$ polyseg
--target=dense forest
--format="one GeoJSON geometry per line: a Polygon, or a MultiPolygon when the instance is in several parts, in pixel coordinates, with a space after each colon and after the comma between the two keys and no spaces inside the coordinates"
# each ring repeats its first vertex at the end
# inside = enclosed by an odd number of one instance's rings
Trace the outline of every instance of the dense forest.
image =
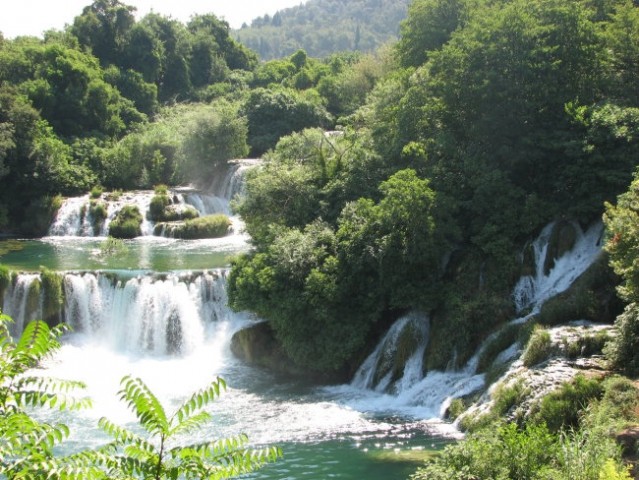
{"type": "MultiPolygon", "coordinates": [[[[263,157],[262,165],[248,174],[245,197],[235,205],[252,239],[252,250],[234,260],[228,282],[230,305],[264,318],[289,362],[324,379],[348,378],[394,318],[409,310],[431,312],[432,324],[425,368],[444,370],[463,366],[486,336],[515,315],[511,289],[526,267],[525,244],[551,221],[597,222],[605,211],[607,255],[578,296],[532,320],[518,334],[543,342],[541,327],[579,319],[613,323],[619,332],[604,349],[611,370],[633,377],[639,374],[637,181],[636,168],[639,145],[639,8],[627,0],[412,0],[397,42],[370,53],[335,53],[318,60],[299,49],[281,59],[259,63],[256,54],[232,38],[229,26],[212,15],[196,15],[187,25],[153,13],[136,22],[132,9],[116,0],[94,0],[65,31],[49,31],[43,37],[0,41],[0,229],[6,232],[41,235],[62,196],[80,193],[97,186],[113,189],[149,188],[159,184],[173,185],[210,176],[227,160],[248,155],[263,157]],[[616,282],[625,308],[598,300],[613,294],[616,282]]],[[[637,420],[637,392],[626,377],[604,380],[582,379],[564,387],[532,416],[508,425],[474,422],[469,440],[449,448],[414,478],[628,479],[611,435],[637,420]],[[577,475],[580,451],[593,461],[577,475]]]]}
{"type": "Polygon", "coordinates": [[[267,15],[254,19],[249,26],[245,24],[239,29],[233,32],[233,37],[256,52],[264,60],[281,58],[292,54],[299,49],[304,49],[310,56],[323,58],[337,51],[349,51],[372,52],[383,45],[398,38],[400,21],[405,19],[409,0],[358,0],[354,1],[336,0],[310,0],[298,6],[280,10],[272,16],[267,15]]]}

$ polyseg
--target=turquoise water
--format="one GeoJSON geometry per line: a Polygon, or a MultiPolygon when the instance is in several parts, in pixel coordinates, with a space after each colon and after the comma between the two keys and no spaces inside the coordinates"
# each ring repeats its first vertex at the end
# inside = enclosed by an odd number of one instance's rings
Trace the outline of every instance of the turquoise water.
{"type": "MultiPolygon", "coordinates": [[[[231,335],[248,320],[229,311],[221,301],[222,316],[215,322],[204,322],[204,334],[192,351],[180,356],[154,355],[141,350],[125,350],[123,340],[114,341],[107,325],[91,334],[78,332],[65,339],[61,351],[41,370],[42,374],[85,382],[94,404],[93,410],[80,412],[48,412],[43,419],[68,424],[73,435],[61,450],[67,452],[102,445],[108,440],[97,428],[97,419],[103,416],[132,428],[136,427],[130,415],[118,399],[119,380],[126,374],[143,378],[169,410],[217,375],[227,379],[229,390],[210,407],[215,421],[190,440],[195,442],[246,433],[254,446],[277,445],[283,449],[284,459],[242,478],[257,480],[322,480],[327,479],[356,480],[406,480],[430,454],[452,440],[444,436],[452,430],[440,422],[427,421],[434,415],[418,406],[398,411],[391,396],[346,385],[320,387],[297,380],[282,378],[244,364],[232,356],[229,348],[231,335]]],[[[61,271],[118,270],[124,279],[126,270],[137,276],[145,273],[211,269],[228,266],[231,257],[249,248],[245,237],[237,235],[216,240],[186,241],[158,238],[142,238],[124,242],[122,248],[110,253],[104,251],[104,238],[46,238],[39,240],[0,240],[0,262],[17,271],[36,271],[42,266],[61,271]]],[[[133,312],[133,304],[120,304],[121,311],[112,311],[115,323],[127,312],[133,312]]],[[[138,302],[133,294],[127,301],[138,302]]],[[[170,296],[175,299],[178,293],[176,289],[170,296]]],[[[138,289],[153,287],[145,284],[138,289]]]]}
{"type": "Polygon", "coordinates": [[[114,270],[137,270],[163,272],[178,270],[197,270],[226,267],[231,257],[247,249],[246,243],[238,241],[237,235],[221,239],[189,241],[152,237],[123,241],[121,247],[112,252],[105,251],[106,240],[102,238],[86,238],[50,237],[39,240],[0,240],[0,263],[6,265],[15,271],[36,271],[43,267],[59,271],[114,270]]]}

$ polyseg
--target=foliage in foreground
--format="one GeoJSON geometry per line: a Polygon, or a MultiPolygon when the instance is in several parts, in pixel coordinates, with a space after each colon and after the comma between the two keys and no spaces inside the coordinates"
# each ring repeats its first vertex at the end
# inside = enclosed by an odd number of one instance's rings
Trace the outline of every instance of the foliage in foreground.
{"type": "Polygon", "coordinates": [[[10,479],[76,479],[80,480],[140,478],[149,479],[225,479],[252,471],[281,456],[281,449],[274,447],[257,450],[246,448],[247,436],[241,435],[230,438],[185,445],[179,436],[196,431],[211,420],[211,415],[204,410],[226,387],[225,381],[218,378],[205,388],[195,393],[169,416],[157,398],[140,379],[128,377],[122,378],[120,396],[135,414],[146,437],[123,428],[102,417],[98,425],[113,437],[113,441],[102,447],[65,456],[55,456],[54,450],[70,433],[67,425],[42,423],[31,416],[33,409],[43,408],[74,409],[91,406],[87,398],[78,399],[69,394],[85,386],[79,382],[58,380],[31,375],[30,370],[49,357],[60,347],[59,338],[64,330],[61,326],[51,330],[44,321],[35,321],[28,324],[16,342],[9,332],[10,317],[0,314],[0,474],[10,479]]]}
{"type": "Polygon", "coordinates": [[[140,379],[126,376],[122,380],[119,394],[135,414],[147,437],[145,437],[119,426],[104,418],[99,421],[100,427],[115,439],[111,446],[117,449],[115,454],[101,460],[108,468],[109,478],[128,478],[132,477],[150,479],[224,479],[250,472],[268,462],[275,461],[282,453],[276,446],[259,451],[246,448],[248,438],[244,435],[229,438],[186,445],[180,444],[180,436],[200,429],[213,417],[203,409],[221,394],[227,385],[219,377],[207,387],[195,393],[169,416],[158,399],[140,379]]]}

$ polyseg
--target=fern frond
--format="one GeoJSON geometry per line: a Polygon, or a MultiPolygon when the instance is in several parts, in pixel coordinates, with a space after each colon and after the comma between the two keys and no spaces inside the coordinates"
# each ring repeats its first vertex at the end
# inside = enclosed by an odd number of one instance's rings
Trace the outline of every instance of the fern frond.
{"type": "Polygon", "coordinates": [[[110,421],[103,416],[98,422],[99,427],[114,439],[116,445],[121,446],[121,445],[134,444],[139,446],[144,449],[148,450],[150,452],[156,452],[155,446],[138,435],[110,421]]]}
{"type": "Polygon", "coordinates": [[[194,414],[187,418],[182,419],[179,423],[168,432],[168,436],[171,437],[179,435],[193,432],[201,428],[207,422],[212,419],[212,415],[206,412],[200,412],[195,414],[194,414]]]}
{"type": "Polygon", "coordinates": [[[43,320],[36,320],[28,323],[24,329],[16,345],[15,353],[19,355],[24,355],[30,358],[34,361],[38,361],[48,355],[60,346],[54,333],[52,333],[48,325],[43,320]]]}
{"type": "Polygon", "coordinates": [[[125,376],[121,382],[122,388],[119,393],[122,400],[126,401],[129,407],[132,408],[140,423],[150,434],[159,434],[166,433],[169,429],[169,423],[165,411],[160,402],[141,379],[125,376]]]}
{"type": "Polygon", "coordinates": [[[194,412],[202,408],[210,403],[220,396],[220,393],[225,390],[227,386],[225,381],[222,378],[218,377],[207,387],[194,393],[176,412],[172,418],[172,423],[174,418],[178,418],[178,423],[189,417],[194,412]]]}

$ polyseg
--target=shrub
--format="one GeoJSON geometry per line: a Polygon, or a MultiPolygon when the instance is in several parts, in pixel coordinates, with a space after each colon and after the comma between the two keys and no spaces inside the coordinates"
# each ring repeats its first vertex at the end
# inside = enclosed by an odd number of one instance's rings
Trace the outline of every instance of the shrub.
{"type": "Polygon", "coordinates": [[[27,298],[25,310],[25,319],[35,318],[38,314],[40,305],[41,283],[40,279],[36,278],[32,282],[29,286],[27,293],[27,298]]]}
{"type": "Polygon", "coordinates": [[[549,332],[540,327],[535,327],[535,328],[527,344],[522,357],[523,364],[527,367],[531,367],[542,362],[548,358],[552,349],[551,338],[549,332]]]}
{"type": "Polygon", "coordinates": [[[103,192],[103,188],[100,186],[95,186],[91,189],[90,194],[90,198],[93,199],[98,199],[102,196],[103,192]]]}
{"type": "Polygon", "coordinates": [[[116,238],[128,239],[137,237],[141,235],[141,226],[143,219],[137,206],[126,205],[116,215],[114,219],[109,226],[109,235],[116,238]]]}
{"type": "Polygon", "coordinates": [[[496,415],[501,416],[506,414],[523,401],[529,393],[529,389],[525,388],[523,381],[519,380],[508,385],[498,385],[492,395],[492,396],[494,402],[492,410],[496,415]]]}
{"type": "Polygon", "coordinates": [[[91,200],[89,206],[89,214],[92,220],[92,224],[93,228],[95,234],[99,233],[104,223],[108,216],[107,208],[104,202],[100,202],[95,200],[91,200]]]}
{"type": "Polygon", "coordinates": [[[154,191],[157,196],[167,196],[168,194],[168,189],[167,185],[161,184],[159,184],[154,186],[154,191]]]}
{"type": "Polygon", "coordinates": [[[478,364],[478,372],[485,372],[493,363],[498,355],[507,348],[514,344],[517,340],[518,335],[521,325],[517,324],[504,326],[486,346],[481,353],[478,364]]]}
{"type": "Polygon", "coordinates": [[[454,398],[450,403],[448,410],[448,418],[453,421],[457,419],[465,410],[466,412],[467,406],[462,398],[454,398]]]}
{"type": "Polygon", "coordinates": [[[121,198],[122,194],[122,190],[117,189],[105,195],[105,198],[109,201],[117,201],[121,198]]]}
{"type": "Polygon", "coordinates": [[[591,333],[581,337],[572,342],[566,344],[566,354],[568,358],[573,359],[580,357],[588,357],[601,354],[603,351],[605,344],[610,340],[610,336],[606,330],[602,330],[593,335],[591,333]]]}
{"type": "Polygon", "coordinates": [[[165,214],[165,208],[170,204],[170,200],[167,194],[160,194],[156,193],[152,198],[150,204],[149,211],[147,215],[147,218],[152,221],[166,221],[165,214]]]}
{"type": "Polygon", "coordinates": [[[411,480],[489,479],[502,480],[510,479],[529,480],[540,478],[539,473],[550,464],[557,451],[555,439],[543,425],[530,425],[521,431],[514,423],[497,428],[488,428],[470,436],[465,440],[445,448],[443,452],[412,476],[411,480]]]}
{"type": "Polygon", "coordinates": [[[616,462],[612,459],[608,459],[600,471],[598,480],[632,480],[630,473],[630,467],[621,466],[616,462]]]}
{"type": "Polygon", "coordinates": [[[537,408],[537,412],[533,415],[533,419],[538,423],[545,423],[551,431],[556,432],[565,428],[577,428],[582,413],[593,399],[601,397],[603,390],[601,382],[595,379],[588,379],[582,375],[578,375],[570,382],[563,383],[560,388],[543,397],[537,408]]]}

